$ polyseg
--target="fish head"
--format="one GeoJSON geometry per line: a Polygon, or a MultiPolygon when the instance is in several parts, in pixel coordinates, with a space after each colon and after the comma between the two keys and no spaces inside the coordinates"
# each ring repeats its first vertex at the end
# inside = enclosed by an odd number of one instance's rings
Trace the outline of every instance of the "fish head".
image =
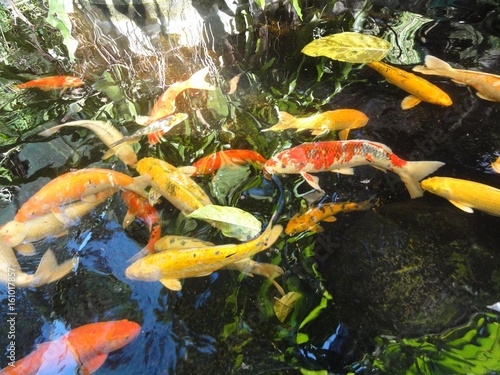
{"type": "Polygon", "coordinates": [[[422,189],[430,192],[434,194],[441,195],[449,194],[451,192],[450,189],[446,183],[442,178],[436,177],[431,177],[421,181],[421,185],[422,189]]]}
{"type": "Polygon", "coordinates": [[[105,332],[103,332],[106,342],[106,351],[113,351],[121,348],[127,345],[137,337],[140,332],[141,327],[138,323],[127,320],[122,320],[110,322],[105,327],[105,332]]]}
{"type": "Polygon", "coordinates": [[[162,278],[161,271],[159,267],[151,263],[144,261],[145,257],[137,260],[133,263],[125,270],[125,274],[128,278],[133,280],[152,281],[156,281],[162,278]]]}
{"type": "Polygon", "coordinates": [[[66,82],[66,84],[71,86],[72,87],[78,87],[84,85],[84,83],[80,78],[76,77],[67,77],[66,82]]]}

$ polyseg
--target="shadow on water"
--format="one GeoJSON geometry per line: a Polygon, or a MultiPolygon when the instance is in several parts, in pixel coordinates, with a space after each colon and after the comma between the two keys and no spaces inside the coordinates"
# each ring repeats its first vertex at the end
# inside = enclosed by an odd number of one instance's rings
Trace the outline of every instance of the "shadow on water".
{"type": "MultiPolygon", "coordinates": [[[[407,95],[367,68],[322,58],[307,57],[299,51],[313,39],[351,29],[385,37],[399,47],[388,58],[408,71],[430,53],[456,66],[498,74],[499,8],[490,1],[359,1],[267,2],[264,10],[256,1],[133,1],[128,4],[101,0],[74,0],[74,13],[55,0],[50,11],[32,2],[15,3],[24,21],[7,0],[0,9],[0,22],[3,26],[0,71],[0,224],[10,221],[23,203],[50,180],[73,169],[96,167],[112,169],[136,176],[137,172],[117,159],[100,160],[107,147],[88,129],[63,129],[47,139],[36,134],[42,129],[72,120],[89,119],[108,121],[126,135],[138,129],[135,116],[146,115],[166,88],[208,65],[215,91],[193,90],[178,96],[175,111],[188,113],[188,120],[171,131],[164,142],[151,147],[144,139],[134,145],[139,158],[154,156],[181,167],[221,149],[253,149],[268,158],[279,151],[315,139],[306,133],[260,131],[277,122],[279,110],[302,116],[347,107],[363,111],[370,119],[367,127],[351,130],[351,137],[384,143],[405,160],[439,160],[447,163],[438,173],[500,187],[490,165],[499,155],[500,133],[497,128],[500,106],[478,98],[474,90],[441,77],[429,79],[452,97],[454,106],[442,107],[424,103],[404,112],[400,101],[407,95]],[[43,75],[76,74],[88,84],[65,92],[13,89],[14,85],[43,75]],[[64,33],[64,25],[49,27],[44,19],[52,12],[68,15],[72,30],[64,33]],[[236,92],[231,90],[232,78],[239,76],[236,92]]],[[[320,184],[326,192],[325,203],[336,200],[357,202],[372,199],[374,207],[368,211],[339,214],[335,223],[321,223],[324,232],[285,236],[254,259],[282,266],[285,274],[277,279],[286,291],[296,291],[302,295],[283,323],[278,321],[274,309],[275,300],[282,297],[269,279],[222,270],[204,277],[183,279],[181,292],[170,291],[160,283],[130,280],[124,275],[130,259],[148,242],[149,229],[137,220],[126,230],[120,225],[128,209],[117,195],[96,208],[66,235],[37,242],[36,256],[17,255],[23,271],[33,273],[46,249],[54,250],[59,263],[75,255],[79,262],[67,277],[39,288],[16,289],[15,359],[28,355],[42,342],[53,340],[72,329],[93,322],[127,319],[141,324],[141,334],[127,346],[110,354],[97,374],[251,374],[410,373],[415,374],[498,373],[499,318],[485,307],[500,301],[498,218],[477,212],[472,215],[458,210],[445,200],[428,194],[411,201],[398,176],[368,167],[360,167],[350,176],[319,172],[320,184]]],[[[276,176],[268,181],[257,167],[246,165],[195,178],[217,204],[241,207],[266,224],[277,210],[276,222],[284,225],[310,198],[296,176],[276,176]]],[[[208,224],[186,218],[167,202],[158,203],[163,234],[189,235],[219,244],[232,242],[208,224]]],[[[8,332],[9,289],[2,286],[0,297],[2,312],[1,332],[8,332]]],[[[9,336],[0,334],[0,367],[8,366],[9,336]]]]}

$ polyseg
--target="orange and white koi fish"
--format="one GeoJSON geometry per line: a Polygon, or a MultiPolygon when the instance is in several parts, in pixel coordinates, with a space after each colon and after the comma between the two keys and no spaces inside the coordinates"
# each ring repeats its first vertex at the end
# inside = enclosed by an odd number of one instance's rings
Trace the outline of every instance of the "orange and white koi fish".
{"type": "Polygon", "coordinates": [[[109,122],[89,120],[81,120],[66,123],[52,127],[39,133],[39,135],[47,137],[52,135],[64,127],[81,127],[86,128],[94,132],[105,145],[110,148],[101,158],[105,160],[114,154],[127,165],[134,166],[137,162],[137,156],[130,144],[118,144],[118,142],[124,138],[123,134],[109,122]]]}
{"type": "MultiPolygon", "coordinates": [[[[208,66],[193,74],[188,80],[172,84],[159,98],[153,107],[148,117],[135,119],[141,125],[148,125],[160,119],[173,114],[176,109],[176,99],[179,94],[185,90],[190,89],[209,90],[213,90],[216,88],[205,80],[209,70],[208,66]]],[[[159,142],[163,133],[160,131],[156,133],[148,134],[148,142],[151,144],[155,144],[159,142]]]]}
{"type": "Polygon", "coordinates": [[[289,129],[294,129],[298,132],[310,130],[311,134],[317,136],[325,134],[331,131],[335,131],[340,130],[339,135],[339,139],[346,140],[350,130],[362,127],[366,125],[369,119],[363,112],[352,109],[337,109],[339,110],[327,111],[306,117],[295,117],[288,113],[283,111],[279,111],[279,122],[271,127],[261,131],[279,131],[289,129]]]}
{"type": "Polygon", "coordinates": [[[142,136],[147,135],[153,134],[157,134],[161,133],[160,137],[177,125],[188,118],[188,115],[184,113],[178,113],[160,119],[153,122],[141,129],[140,129],[129,136],[126,136],[112,144],[111,147],[115,147],[120,145],[124,143],[134,143],[139,141],[142,136]]]}
{"type": "Polygon", "coordinates": [[[294,235],[301,232],[307,231],[318,232],[322,232],[323,230],[319,223],[320,221],[328,222],[332,222],[336,221],[335,215],[341,212],[349,212],[363,210],[367,210],[371,208],[372,204],[373,203],[369,200],[359,203],[346,202],[338,203],[331,203],[321,204],[315,207],[311,207],[305,212],[294,215],[289,221],[285,229],[285,233],[289,235],[294,235]]]}
{"type": "Polygon", "coordinates": [[[26,255],[34,254],[35,250],[32,243],[49,237],[58,237],[66,234],[68,228],[77,224],[83,216],[87,215],[93,209],[106,200],[118,190],[118,188],[109,188],[96,194],[95,200],[91,202],[85,202],[81,201],[72,203],[58,208],[52,212],[26,220],[22,222],[14,220],[8,222],[0,227],[0,237],[16,250],[26,255]]]}
{"type": "Polygon", "coordinates": [[[421,197],[423,193],[419,181],[445,164],[437,161],[405,161],[394,154],[390,148],[383,144],[365,140],[349,140],[347,141],[328,141],[307,143],[282,151],[267,161],[263,168],[269,173],[300,174],[315,189],[320,190],[317,177],[313,177],[308,173],[323,172],[328,171],[346,174],[353,174],[353,167],[364,165],[369,165],[381,170],[395,172],[404,183],[412,198],[421,197]]]}
{"type": "Polygon", "coordinates": [[[187,215],[196,210],[204,206],[212,203],[207,195],[203,190],[196,182],[173,166],[162,160],[149,157],[141,159],[137,164],[137,170],[141,175],[150,176],[151,180],[151,185],[153,189],[164,197],[184,214],[187,215]]]}
{"type": "Polygon", "coordinates": [[[232,164],[241,165],[248,163],[254,164],[260,170],[267,160],[260,154],[252,150],[235,149],[233,150],[223,150],[204,157],[196,161],[193,165],[196,169],[193,175],[204,175],[213,173],[223,166],[232,164]]]}
{"type": "Polygon", "coordinates": [[[33,80],[25,83],[14,86],[19,89],[37,88],[46,91],[61,89],[64,92],[67,88],[79,87],[85,84],[80,78],[71,76],[50,76],[52,77],[47,77],[33,80]]]}
{"type": "Polygon", "coordinates": [[[451,78],[454,82],[465,85],[471,86],[477,90],[477,96],[483,99],[491,101],[500,102],[500,76],[492,74],[477,71],[457,69],[452,68],[449,64],[433,56],[429,55],[425,57],[425,66],[416,66],[412,70],[426,75],[436,75],[451,78]]]}
{"type": "Polygon", "coordinates": [[[4,284],[15,283],[15,288],[20,287],[24,288],[31,287],[38,287],[58,280],[67,275],[73,268],[77,262],[76,258],[68,260],[59,265],[52,250],[48,249],[42,258],[38,267],[34,274],[28,274],[23,272],[14,252],[10,246],[0,238],[0,282],[4,284]]]}
{"type": "Polygon", "coordinates": [[[4,368],[0,373],[2,375],[26,375],[49,374],[91,374],[97,371],[105,361],[110,353],[124,347],[134,340],[140,333],[140,325],[134,322],[126,320],[99,322],[81,326],[72,330],[55,340],[38,344],[36,350],[13,364],[4,368]]]}
{"type": "Polygon", "coordinates": [[[451,98],[442,90],[425,79],[406,71],[381,62],[374,61],[366,64],[371,68],[383,75],[388,82],[411,94],[401,101],[401,107],[403,110],[412,108],[417,105],[422,101],[443,106],[449,106],[453,104],[451,98]]]}
{"type": "Polygon", "coordinates": [[[122,191],[121,196],[128,207],[127,213],[123,221],[123,229],[127,228],[136,218],[140,220],[149,227],[150,234],[150,238],[146,246],[141,251],[142,254],[150,253],[154,253],[155,244],[161,237],[161,223],[160,216],[155,208],[151,206],[148,200],[133,192],[129,191],[122,191]]]}
{"type": "Polygon", "coordinates": [[[54,179],[45,185],[34,195],[26,202],[20,208],[14,218],[17,221],[24,221],[51,212],[56,212],[58,207],[75,201],[80,199],[84,201],[91,202],[96,200],[96,194],[109,188],[116,187],[133,191],[143,196],[148,196],[144,189],[149,184],[150,178],[146,176],[142,176],[133,178],[125,174],[113,170],[97,168],[87,168],[80,170],[66,173],[54,179]]]}
{"type": "Polygon", "coordinates": [[[473,213],[473,209],[477,209],[491,215],[500,216],[500,189],[495,188],[490,186],[472,181],[446,177],[433,177],[423,180],[421,183],[422,188],[425,190],[449,200],[453,205],[466,212],[473,213]]]}
{"type": "Polygon", "coordinates": [[[138,260],[128,267],[125,272],[127,277],[134,280],[151,281],[159,281],[166,287],[172,290],[181,290],[182,286],[179,279],[206,276],[222,268],[244,260],[272,246],[279,236],[283,229],[281,225],[272,226],[272,221],[261,235],[254,239],[241,244],[232,244],[175,250],[164,251],[146,256],[138,260]]]}

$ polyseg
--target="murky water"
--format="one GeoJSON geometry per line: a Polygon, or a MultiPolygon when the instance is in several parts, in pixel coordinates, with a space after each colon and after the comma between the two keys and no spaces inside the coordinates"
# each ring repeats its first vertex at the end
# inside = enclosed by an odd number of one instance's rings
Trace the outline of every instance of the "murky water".
{"type": "MultiPolygon", "coordinates": [[[[350,137],[382,142],[405,160],[436,160],[447,163],[435,174],[472,180],[500,188],[499,178],[489,166],[500,155],[499,104],[478,98],[473,88],[462,86],[442,77],[426,77],[450,95],[454,104],[447,108],[424,103],[404,112],[399,105],[406,94],[366,67],[305,56],[299,51],[315,37],[355,30],[382,36],[397,46],[387,60],[408,71],[430,53],[455,66],[499,74],[499,6],[492,1],[456,2],[408,2],[321,1],[300,4],[300,8],[274,1],[263,9],[256,3],[183,1],[133,2],[133,6],[113,6],[110,1],[77,0],[70,17],[76,50],[66,49],[73,39],[64,40],[58,30],[45,25],[46,8],[27,2],[14,2],[37,31],[38,49],[28,24],[18,16],[14,24],[10,1],[2,5],[0,18],[3,23],[0,114],[0,224],[12,219],[21,205],[52,178],[74,169],[101,167],[136,176],[137,172],[116,158],[100,160],[107,148],[90,130],[69,127],[47,138],[36,135],[39,131],[70,120],[89,119],[108,121],[126,135],[140,128],[134,121],[137,115],[148,115],[156,100],[170,84],[182,81],[207,65],[214,91],[188,90],[176,98],[177,112],[186,112],[189,119],[169,132],[162,143],[150,147],[144,138],[134,146],[139,158],[154,156],[181,167],[221,149],[252,149],[267,158],[288,147],[313,140],[309,134],[287,131],[280,133],[260,132],[277,122],[278,110],[300,115],[352,107],[369,116],[368,126],[351,131],[350,137]],[[13,85],[41,76],[60,74],[77,75],[87,85],[65,91],[13,90],[13,85]],[[235,93],[230,92],[231,78],[241,75],[235,93]]],[[[16,255],[24,272],[34,272],[47,248],[53,250],[59,262],[75,257],[79,259],[72,272],[61,280],[38,288],[15,288],[15,355],[18,360],[35,350],[37,344],[55,339],[69,330],[89,323],[125,319],[141,324],[141,334],[127,346],[111,353],[97,373],[199,374],[398,373],[433,374],[498,373],[500,331],[497,312],[486,307],[500,301],[498,218],[477,211],[471,215],[428,193],[413,201],[396,175],[360,166],[352,176],[318,173],[327,202],[373,200],[374,210],[339,214],[335,223],[322,223],[323,233],[281,237],[272,248],[257,255],[256,260],[280,265],[286,273],[276,279],[285,290],[300,292],[302,297],[282,324],[272,309],[279,292],[264,276],[249,277],[234,271],[217,271],[208,276],[183,280],[181,292],[168,291],[161,283],[130,280],[125,276],[128,260],[146,245],[149,229],[138,220],[125,230],[121,225],[127,209],[118,193],[95,209],[64,236],[37,241],[35,256],[16,255]]],[[[267,181],[258,168],[246,165],[195,178],[216,204],[241,207],[266,224],[277,207],[282,207],[278,222],[284,224],[299,210],[307,188],[295,175],[279,176],[279,183],[267,181]]],[[[160,205],[162,234],[188,235],[219,244],[234,242],[206,223],[187,219],[165,200],[160,205]]],[[[9,364],[9,288],[2,287],[0,298],[2,308],[0,366],[9,364]]],[[[50,12],[62,14],[71,10],[54,1],[50,12]]],[[[76,373],[73,367],[60,373],[76,373]]]]}

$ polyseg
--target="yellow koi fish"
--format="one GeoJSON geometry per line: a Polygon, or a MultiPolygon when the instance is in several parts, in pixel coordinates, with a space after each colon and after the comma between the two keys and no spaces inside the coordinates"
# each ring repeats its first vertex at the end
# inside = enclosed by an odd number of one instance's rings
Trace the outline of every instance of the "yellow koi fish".
{"type": "Polygon", "coordinates": [[[306,212],[294,215],[289,221],[285,229],[285,233],[289,235],[294,235],[301,232],[307,231],[318,232],[322,232],[323,228],[318,223],[322,221],[327,222],[332,222],[336,221],[335,214],[342,212],[349,212],[359,210],[368,210],[372,205],[371,201],[368,200],[361,203],[353,203],[349,202],[335,203],[321,204],[318,206],[309,208],[306,212]]]}
{"type": "Polygon", "coordinates": [[[76,258],[70,259],[59,265],[54,254],[50,249],[44,254],[36,271],[34,274],[28,274],[22,271],[19,263],[11,247],[4,241],[0,239],[0,282],[4,284],[12,284],[16,287],[36,287],[59,280],[70,272],[76,263],[76,258]]]}
{"type": "Polygon", "coordinates": [[[58,237],[67,233],[67,228],[77,224],[83,216],[87,215],[90,211],[103,202],[116,192],[119,188],[110,188],[96,194],[96,199],[91,202],[80,201],[60,207],[44,215],[32,218],[22,222],[13,220],[0,227],[0,238],[18,251],[26,255],[33,254],[35,249],[31,243],[50,237],[58,237]]]}
{"type": "Polygon", "coordinates": [[[88,120],[82,120],[80,121],[74,121],[55,126],[39,133],[39,135],[46,137],[54,134],[62,128],[65,127],[81,127],[86,128],[94,132],[105,145],[110,149],[101,157],[104,161],[114,154],[128,166],[134,166],[137,162],[137,156],[130,144],[118,144],[118,142],[124,138],[123,134],[109,122],[88,120]]]}
{"type": "Polygon", "coordinates": [[[175,250],[170,250],[146,256],[138,260],[128,267],[125,272],[127,277],[134,280],[151,281],[159,281],[166,287],[172,290],[181,290],[182,286],[179,279],[206,276],[222,268],[244,260],[272,246],[279,236],[283,229],[281,225],[272,226],[272,219],[271,222],[263,233],[256,238],[247,242],[240,244],[232,244],[175,250]]]}
{"type": "Polygon", "coordinates": [[[401,101],[401,108],[405,110],[412,108],[417,105],[422,101],[433,104],[448,106],[452,105],[452,100],[446,93],[436,86],[428,81],[411,73],[407,72],[403,70],[381,62],[373,61],[366,65],[383,75],[388,82],[398,87],[411,94],[401,101]]]}
{"type": "Polygon", "coordinates": [[[492,164],[491,162],[491,167],[496,173],[500,173],[500,155],[492,164]]]}
{"type": "Polygon", "coordinates": [[[454,82],[465,85],[471,86],[477,90],[477,96],[483,99],[491,101],[500,102],[500,76],[482,72],[468,70],[454,69],[447,63],[433,56],[429,55],[425,57],[425,66],[416,66],[412,70],[426,75],[436,75],[451,78],[454,82]]]}
{"type": "Polygon", "coordinates": [[[146,175],[151,177],[151,185],[153,189],[159,193],[183,213],[187,215],[196,210],[204,206],[212,203],[207,195],[199,185],[193,180],[181,172],[175,167],[164,161],[156,158],[149,157],[139,160],[136,170],[142,175],[146,175]]]}
{"type": "Polygon", "coordinates": [[[340,130],[339,135],[339,139],[343,140],[347,139],[348,134],[351,129],[359,128],[365,126],[368,121],[368,117],[362,112],[352,109],[337,109],[339,110],[328,111],[301,118],[295,117],[288,113],[283,111],[279,111],[279,122],[271,127],[261,131],[279,131],[289,129],[294,129],[298,132],[310,130],[312,135],[317,136],[325,134],[331,131],[335,131],[340,130]]]}
{"type": "Polygon", "coordinates": [[[490,186],[472,181],[446,177],[431,177],[420,182],[423,189],[444,198],[448,200],[454,205],[465,212],[472,213],[474,208],[494,216],[500,216],[500,190],[490,186]]]}

